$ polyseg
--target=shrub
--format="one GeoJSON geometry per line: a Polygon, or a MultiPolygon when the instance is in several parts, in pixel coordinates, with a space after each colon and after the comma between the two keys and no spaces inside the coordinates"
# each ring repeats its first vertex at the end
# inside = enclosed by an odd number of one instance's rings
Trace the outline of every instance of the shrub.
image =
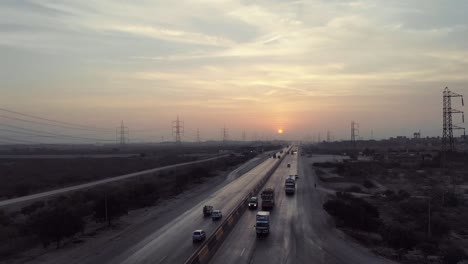
{"type": "Polygon", "coordinates": [[[355,185],[354,185],[352,186],[351,186],[345,189],[348,192],[362,193],[363,192],[361,188],[359,186],[355,185]]]}
{"type": "Polygon", "coordinates": [[[336,199],[330,200],[324,203],[323,207],[329,214],[333,216],[336,222],[337,226],[342,226],[360,230],[369,231],[377,231],[380,225],[379,213],[377,208],[365,201],[359,198],[355,198],[351,196],[351,198],[347,200],[341,199],[336,199]]]}
{"type": "Polygon", "coordinates": [[[383,226],[380,230],[380,234],[387,245],[395,249],[406,249],[408,250],[413,248],[417,244],[416,235],[411,226],[401,224],[396,222],[391,223],[383,226]]]}
{"type": "Polygon", "coordinates": [[[363,182],[363,186],[367,188],[372,188],[376,187],[374,183],[371,181],[367,179],[363,182]]]}
{"type": "Polygon", "coordinates": [[[454,246],[446,249],[443,254],[444,258],[444,263],[449,264],[456,264],[463,260],[467,258],[467,256],[463,249],[462,249],[458,247],[454,246]]]}
{"type": "Polygon", "coordinates": [[[50,243],[55,241],[58,248],[62,239],[73,235],[84,230],[85,223],[84,220],[71,209],[62,207],[57,207],[53,208],[48,208],[40,211],[31,218],[29,223],[31,226],[33,231],[38,235],[44,246],[48,246],[50,243]]]}
{"type": "Polygon", "coordinates": [[[22,208],[21,209],[21,213],[27,215],[28,215],[34,212],[38,209],[44,207],[45,203],[42,201],[37,201],[29,205],[22,208]]]}

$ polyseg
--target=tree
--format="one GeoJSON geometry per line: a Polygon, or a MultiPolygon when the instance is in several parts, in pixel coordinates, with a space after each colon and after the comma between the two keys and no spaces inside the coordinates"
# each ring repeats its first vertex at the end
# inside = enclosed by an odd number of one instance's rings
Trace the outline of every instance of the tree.
{"type": "Polygon", "coordinates": [[[118,193],[114,192],[105,193],[97,198],[97,199],[94,203],[93,209],[94,213],[94,217],[98,222],[102,222],[106,221],[110,227],[112,219],[120,217],[122,215],[127,213],[127,208],[124,197],[118,193]]]}
{"type": "Polygon", "coordinates": [[[85,226],[85,221],[76,212],[71,209],[63,207],[56,207],[52,208],[48,208],[40,211],[31,218],[31,223],[32,231],[33,229],[46,247],[52,242],[55,241],[58,248],[62,239],[73,235],[83,230],[85,226]]]}
{"type": "Polygon", "coordinates": [[[417,244],[416,235],[413,230],[409,227],[396,222],[392,222],[383,226],[380,231],[380,233],[384,241],[391,247],[397,249],[411,249],[417,244]]]}
{"type": "Polygon", "coordinates": [[[466,259],[467,256],[463,249],[453,246],[455,247],[450,247],[445,250],[443,255],[444,257],[444,263],[449,264],[456,264],[465,259],[466,259]]]}

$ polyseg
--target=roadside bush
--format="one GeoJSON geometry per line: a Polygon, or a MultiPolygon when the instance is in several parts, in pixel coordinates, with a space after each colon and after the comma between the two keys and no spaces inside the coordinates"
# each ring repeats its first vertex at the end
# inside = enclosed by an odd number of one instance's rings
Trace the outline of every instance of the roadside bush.
{"type": "Polygon", "coordinates": [[[112,219],[120,217],[122,215],[127,213],[127,206],[126,201],[124,196],[121,192],[115,191],[110,192],[99,196],[94,202],[93,210],[94,212],[94,217],[97,222],[103,222],[107,220],[108,226],[111,226],[112,219]]]}
{"type": "Polygon", "coordinates": [[[383,225],[379,232],[386,244],[391,247],[395,249],[404,249],[408,250],[413,248],[418,242],[416,238],[417,234],[414,232],[412,227],[408,225],[403,225],[399,223],[395,222],[391,222],[391,223],[383,225]]]}
{"type": "Polygon", "coordinates": [[[33,203],[22,208],[21,209],[21,213],[27,215],[28,215],[45,206],[45,203],[42,201],[37,201],[33,203]]]}
{"type": "Polygon", "coordinates": [[[447,264],[456,264],[463,260],[464,260],[468,257],[467,256],[463,249],[460,248],[456,246],[451,246],[453,247],[449,247],[443,251],[444,263],[447,264]]]}
{"type": "Polygon", "coordinates": [[[401,189],[398,192],[398,198],[399,200],[403,200],[407,199],[411,197],[410,193],[405,190],[401,189]]]}
{"type": "Polygon", "coordinates": [[[449,224],[447,220],[439,216],[435,215],[433,215],[431,221],[431,227],[432,235],[437,237],[441,237],[444,236],[449,233],[450,229],[449,224]]]}
{"type": "Polygon", "coordinates": [[[371,181],[367,179],[363,182],[363,186],[367,188],[372,188],[376,187],[374,183],[371,181]]]}
{"type": "Polygon", "coordinates": [[[456,207],[460,205],[461,203],[460,199],[457,195],[457,194],[450,192],[449,192],[445,194],[445,201],[444,205],[450,207],[456,207]]]}
{"type": "Polygon", "coordinates": [[[358,186],[356,185],[352,185],[354,186],[351,186],[345,189],[348,192],[363,193],[362,189],[358,186]]]}
{"type": "Polygon", "coordinates": [[[10,217],[2,210],[0,210],[0,225],[5,226],[9,225],[11,222],[12,221],[10,217]]]}
{"type": "Polygon", "coordinates": [[[377,208],[365,201],[359,198],[352,198],[347,200],[341,199],[336,199],[330,200],[323,204],[323,208],[335,219],[337,226],[349,227],[349,228],[366,231],[377,231],[380,225],[379,213],[377,208]]]}
{"type": "Polygon", "coordinates": [[[427,212],[428,208],[427,201],[421,199],[415,200],[417,199],[411,199],[403,201],[402,201],[398,204],[403,213],[414,217],[423,214],[427,212]]]}
{"type": "Polygon", "coordinates": [[[56,207],[54,208],[49,208],[41,210],[31,217],[29,224],[42,242],[45,247],[51,243],[56,241],[56,248],[60,247],[60,243],[64,238],[69,237],[79,232],[84,230],[85,224],[84,220],[74,211],[72,209],[63,207],[56,207]]]}

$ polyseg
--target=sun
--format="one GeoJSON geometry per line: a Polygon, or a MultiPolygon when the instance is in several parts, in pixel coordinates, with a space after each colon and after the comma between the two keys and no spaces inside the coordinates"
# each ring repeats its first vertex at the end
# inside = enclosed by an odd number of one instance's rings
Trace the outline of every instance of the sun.
{"type": "Polygon", "coordinates": [[[278,132],[277,130],[278,134],[283,134],[283,129],[279,128],[281,129],[278,129],[278,132]]]}

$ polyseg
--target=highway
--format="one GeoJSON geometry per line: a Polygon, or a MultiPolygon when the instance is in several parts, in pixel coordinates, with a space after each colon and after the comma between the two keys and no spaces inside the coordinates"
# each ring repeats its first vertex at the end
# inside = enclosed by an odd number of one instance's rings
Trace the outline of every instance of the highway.
{"type": "Polygon", "coordinates": [[[205,162],[218,159],[226,157],[230,155],[223,155],[221,156],[215,157],[196,161],[188,162],[165,166],[133,173],[113,177],[91,182],[48,191],[34,194],[11,199],[0,201],[0,208],[12,205],[24,203],[46,198],[60,194],[76,191],[101,185],[122,180],[145,175],[151,173],[175,168],[205,162]]]}
{"type": "Polygon", "coordinates": [[[220,189],[214,192],[205,199],[192,206],[182,213],[162,224],[157,226],[152,225],[153,230],[145,229],[145,233],[138,231],[138,240],[134,239],[134,243],[122,240],[118,246],[105,248],[94,254],[84,257],[80,257],[74,261],[70,261],[67,263],[182,263],[201,245],[192,241],[192,232],[196,229],[204,229],[209,237],[222,221],[213,222],[210,217],[203,217],[202,208],[205,204],[213,205],[215,209],[222,209],[223,217],[227,216],[235,207],[263,177],[268,171],[279,160],[270,158],[238,178],[230,182],[220,189]]]}
{"type": "Polygon", "coordinates": [[[330,160],[333,156],[315,156],[311,158],[301,157],[297,155],[288,155],[278,169],[272,176],[265,186],[273,186],[275,190],[275,207],[271,212],[271,217],[270,235],[263,238],[256,238],[255,226],[256,210],[246,211],[212,259],[210,263],[250,263],[328,263],[336,264],[347,263],[395,263],[375,255],[346,237],[343,233],[335,228],[330,218],[322,208],[326,194],[315,188],[316,176],[310,167],[303,161],[313,162],[330,160]],[[286,196],[284,192],[284,180],[288,175],[293,174],[296,169],[300,177],[297,182],[296,193],[292,196],[286,196]],[[287,162],[292,164],[290,169],[286,167],[287,162]]]}

